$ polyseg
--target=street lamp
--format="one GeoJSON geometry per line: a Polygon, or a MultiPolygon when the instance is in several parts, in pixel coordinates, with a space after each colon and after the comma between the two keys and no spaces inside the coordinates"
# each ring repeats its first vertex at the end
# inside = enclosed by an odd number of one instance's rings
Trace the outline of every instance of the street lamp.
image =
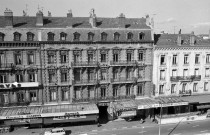
{"type": "Polygon", "coordinates": [[[161,135],[161,125],[162,113],[162,104],[160,104],[160,108],[161,106],[160,110],[160,114],[159,127],[159,135],[161,135]]]}

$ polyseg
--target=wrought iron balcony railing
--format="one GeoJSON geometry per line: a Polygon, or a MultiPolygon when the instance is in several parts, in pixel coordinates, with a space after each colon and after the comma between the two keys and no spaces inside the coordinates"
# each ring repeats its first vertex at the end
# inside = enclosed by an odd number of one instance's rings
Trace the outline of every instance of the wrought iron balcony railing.
{"type": "Polygon", "coordinates": [[[184,90],[186,91],[180,90],[179,93],[179,95],[191,95],[192,93],[192,91],[190,90],[184,90]]]}
{"type": "Polygon", "coordinates": [[[96,61],[84,61],[80,62],[72,62],[72,66],[75,67],[97,67],[98,66],[98,62],[96,61]]]}
{"type": "Polygon", "coordinates": [[[74,84],[83,85],[94,84],[92,85],[97,84],[99,83],[99,80],[93,79],[84,79],[80,80],[73,80],[72,84],[76,85],[74,84]]]}
{"type": "Polygon", "coordinates": [[[121,65],[126,66],[136,66],[137,64],[136,60],[132,60],[128,61],[124,60],[119,60],[117,61],[110,61],[110,65],[117,66],[123,66],[121,65]]]}
{"type": "Polygon", "coordinates": [[[172,81],[200,81],[201,79],[201,75],[192,75],[190,76],[173,76],[169,79],[172,81]]]}
{"type": "Polygon", "coordinates": [[[113,82],[120,83],[133,82],[137,81],[136,77],[130,77],[128,78],[124,77],[121,77],[117,78],[111,78],[111,83],[115,83],[113,82]]]}
{"type": "Polygon", "coordinates": [[[1,63],[0,66],[0,68],[13,68],[15,66],[14,63],[1,63]]]}
{"type": "Polygon", "coordinates": [[[0,103],[0,107],[5,107],[18,106],[27,106],[31,103],[28,101],[24,102],[20,102],[10,103],[0,103]]]}

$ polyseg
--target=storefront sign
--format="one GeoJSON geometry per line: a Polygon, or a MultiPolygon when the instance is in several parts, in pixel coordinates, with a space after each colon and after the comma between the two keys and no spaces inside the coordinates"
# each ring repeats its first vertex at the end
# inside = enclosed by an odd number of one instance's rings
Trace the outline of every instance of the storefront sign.
{"type": "Polygon", "coordinates": [[[59,117],[54,117],[53,120],[63,120],[76,119],[83,119],[87,117],[85,116],[57,116],[59,117]]]}
{"type": "Polygon", "coordinates": [[[171,103],[161,104],[162,107],[177,106],[186,105],[188,105],[188,102],[179,102],[175,103],[171,103]]]}
{"type": "Polygon", "coordinates": [[[17,88],[24,87],[38,87],[39,85],[39,83],[37,82],[31,82],[19,83],[16,82],[12,83],[0,83],[0,88],[3,89],[17,88]]]}
{"type": "Polygon", "coordinates": [[[27,118],[37,118],[42,116],[39,114],[31,114],[29,115],[23,115],[9,116],[1,116],[0,119],[16,119],[27,118]],[[2,118],[2,117],[3,117],[4,118],[2,118]]]}
{"type": "Polygon", "coordinates": [[[136,111],[123,111],[119,117],[127,117],[136,116],[136,111]]]}
{"type": "Polygon", "coordinates": [[[138,109],[144,109],[155,108],[160,107],[160,104],[152,104],[148,105],[140,105],[139,104],[138,109]]]}

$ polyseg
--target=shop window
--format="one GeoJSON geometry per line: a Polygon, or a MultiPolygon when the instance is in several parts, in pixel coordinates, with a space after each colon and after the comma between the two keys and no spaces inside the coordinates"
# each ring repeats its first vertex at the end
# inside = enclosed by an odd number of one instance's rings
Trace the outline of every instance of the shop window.
{"type": "Polygon", "coordinates": [[[34,34],[30,32],[28,32],[27,35],[27,41],[34,41],[34,34]]]}
{"type": "Polygon", "coordinates": [[[106,97],[106,88],[101,88],[101,97],[104,97],[102,98],[106,97]]]}
{"type": "Polygon", "coordinates": [[[159,94],[164,94],[164,85],[159,85],[159,94]]]}
{"type": "Polygon", "coordinates": [[[62,90],[62,100],[65,101],[69,100],[69,91],[67,90],[62,90]]]}
{"type": "Polygon", "coordinates": [[[15,64],[17,65],[21,65],[22,63],[22,58],[20,53],[16,53],[18,54],[15,54],[15,64]]]}
{"type": "Polygon", "coordinates": [[[0,74],[0,83],[6,83],[7,82],[6,75],[7,74],[0,74]]]}
{"type": "Polygon", "coordinates": [[[119,41],[120,35],[118,32],[115,32],[114,35],[114,41],[119,41]]]}
{"type": "Polygon", "coordinates": [[[76,32],[74,34],[74,39],[72,40],[76,41],[80,41],[80,34],[76,32]]]}
{"type": "Polygon", "coordinates": [[[198,83],[194,83],[193,86],[193,92],[197,92],[198,90],[197,85],[198,87],[198,83]]]}
{"type": "Polygon", "coordinates": [[[35,54],[31,53],[29,54],[28,55],[28,64],[30,65],[34,64],[34,55],[35,54]]]}
{"type": "Polygon", "coordinates": [[[68,78],[67,80],[67,72],[61,71],[61,82],[67,82],[68,78]]]}
{"type": "Polygon", "coordinates": [[[57,92],[55,90],[51,90],[50,93],[50,101],[56,101],[57,99],[57,92]]]}
{"type": "Polygon", "coordinates": [[[184,64],[189,64],[189,56],[190,55],[186,54],[184,56],[184,64]]]}
{"type": "Polygon", "coordinates": [[[20,41],[21,39],[21,34],[17,32],[15,32],[14,35],[14,41],[20,41]]]}
{"type": "Polygon", "coordinates": [[[23,82],[23,75],[21,74],[16,74],[16,82],[23,82]]]}
{"type": "Polygon", "coordinates": [[[206,63],[209,64],[210,62],[210,54],[206,54],[206,63]]]}
{"type": "Polygon", "coordinates": [[[142,31],[139,35],[139,40],[144,40],[145,36],[145,35],[142,31]]]}
{"type": "Polygon", "coordinates": [[[29,78],[29,82],[35,82],[36,78],[35,80],[35,73],[30,73],[28,74],[29,78]]]}
{"type": "Polygon", "coordinates": [[[177,65],[177,55],[173,55],[172,64],[173,65],[177,65]]]}
{"type": "Polygon", "coordinates": [[[137,96],[143,96],[143,84],[141,84],[137,86],[137,96]]]}
{"type": "Polygon", "coordinates": [[[138,54],[138,61],[143,61],[143,55],[144,55],[143,51],[140,51],[138,54]]]}
{"type": "Polygon", "coordinates": [[[204,91],[208,91],[208,82],[204,82],[204,91]]]}
{"type": "Polygon", "coordinates": [[[200,59],[198,58],[200,58],[200,54],[196,54],[195,57],[195,64],[199,64],[200,63],[200,59]]]}
{"type": "Polygon", "coordinates": [[[46,40],[50,41],[54,41],[54,38],[55,34],[51,32],[49,32],[48,35],[48,39],[46,40]]]}
{"type": "Polygon", "coordinates": [[[4,41],[5,34],[0,32],[0,41],[4,41]]]}
{"type": "Polygon", "coordinates": [[[165,61],[165,55],[161,55],[160,64],[161,65],[165,65],[166,64],[165,61]]]}
{"type": "Polygon", "coordinates": [[[101,41],[107,41],[107,33],[103,32],[102,34],[101,32],[101,41]]]}
{"type": "Polygon", "coordinates": [[[18,92],[17,95],[17,101],[20,102],[25,102],[25,93],[22,92],[18,92]]]}
{"type": "Polygon", "coordinates": [[[88,34],[88,41],[93,41],[94,39],[94,33],[90,32],[88,34]]]}
{"type": "Polygon", "coordinates": [[[63,32],[61,32],[60,35],[60,41],[66,41],[67,34],[63,32]]]}
{"type": "Polygon", "coordinates": [[[176,84],[171,84],[171,92],[172,94],[175,93],[175,88],[176,84]]]}
{"type": "Polygon", "coordinates": [[[37,93],[35,92],[30,92],[30,101],[32,102],[36,102],[37,100],[37,93]]]}
{"type": "Polygon", "coordinates": [[[101,54],[101,62],[106,62],[106,54],[101,54]]]}
{"type": "Polygon", "coordinates": [[[127,40],[132,40],[133,38],[133,33],[129,32],[127,35],[127,40]]]}

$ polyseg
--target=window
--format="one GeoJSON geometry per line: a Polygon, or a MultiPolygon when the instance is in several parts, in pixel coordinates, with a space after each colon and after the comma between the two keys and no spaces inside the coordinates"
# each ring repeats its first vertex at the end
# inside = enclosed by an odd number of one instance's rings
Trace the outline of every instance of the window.
{"type": "Polygon", "coordinates": [[[28,32],[27,35],[27,41],[34,41],[34,34],[30,32],[28,32]]]}
{"type": "Polygon", "coordinates": [[[80,41],[80,34],[76,32],[74,34],[74,39],[72,40],[76,41],[80,41]]]}
{"type": "Polygon", "coordinates": [[[145,34],[141,32],[139,35],[139,40],[144,40],[145,34]]]}
{"type": "Polygon", "coordinates": [[[88,35],[88,41],[93,41],[94,39],[94,34],[91,32],[89,32],[88,35]]]}
{"type": "Polygon", "coordinates": [[[4,38],[5,34],[0,32],[0,41],[4,41],[4,38]]]}
{"type": "Polygon", "coordinates": [[[23,82],[23,75],[21,74],[16,74],[16,82],[23,82]]]}
{"type": "Polygon", "coordinates": [[[161,55],[160,63],[161,65],[165,65],[166,64],[165,61],[165,55],[161,55]]]}
{"type": "Polygon", "coordinates": [[[14,41],[20,41],[21,39],[21,34],[17,32],[15,32],[14,35],[14,41]]]}
{"type": "Polygon", "coordinates": [[[127,35],[127,40],[132,40],[133,38],[133,34],[129,32],[127,35]]]}
{"type": "Polygon", "coordinates": [[[50,41],[54,41],[54,36],[55,34],[51,32],[49,32],[48,35],[48,39],[46,40],[50,41]]]}
{"type": "Polygon", "coordinates": [[[143,84],[139,85],[138,84],[137,91],[137,96],[143,96],[143,84]]]}
{"type": "Polygon", "coordinates": [[[95,80],[95,75],[94,70],[90,69],[88,71],[88,80],[95,80]]]}
{"type": "Polygon", "coordinates": [[[74,63],[78,63],[80,61],[80,57],[78,53],[76,53],[73,55],[74,59],[74,63]]]}
{"type": "Polygon", "coordinates": [[[48,64],[53,64],[54,62],[54,55],[52,54],[48,54],[48,64]]]}
{"type": "Polygon", "coordinates": [[[5,103],[9,103],[9,98],[8,94],[3,94],[2,96],[2,100],[0,102],[5,103]]]}
{"type": "Polygon", "coordinates": [[[199,74],[199,69],[197,67],[194,72],[194,75],[198,76],[199,74]]]}
{"type": "Polygon", "coordinates": [[[67,63],[67,54],[61,53],[61,63],[67,63]]]}
{"type": "Polygon", "coordinates": [[[171,92],[172,94],[175,93],[175,88],[176,84],[171,84],[171,92]]]}
{"type": "Polygon", "coordinates": [[[188,60],[189,56],[190,55],[186,54],[184,56],[184,64],[189,64],[189,58],[188,60]]]}
{"type": "Polygon", "coordinates": [[[37,100],[37,93],[35,92],[30,92],[30,101],[32,102],[36,102],[37,100]]]}
{"type": "Polygon", "coordinates": [[[15,64],[17,65],[21,65],[22,64],[22,60],[21,55],[22,54],[18,53],[16,54],[15,55],[15,64]]]}
{"type": "Polygon", "coordinates": [[[114,41],[119,41],[120,35],[118,32],[115,32],[114,35],[114,41]]]}
{"type": "Polygon", "coordinates": [[[126,86],[126,96],[130,96],[131,94],[131,86],[126,86]]]}
{"type": "Polygon", "coordinates": [[[131,62],[132,58],[132,53],[127,53],[127,62],[131,62]]]}
{"type": "Polygon", "coordinates": [[[107,74],[106,69],[102,69],[101,72],[101,80],[106,80],[107,78],[107,74]]]}
{"type": "Polygon", "coordinates": [[[22,92],[18,92],[17,95],[17,101],[20,102],[25,102],[25,94],[22,92]]]}
{"type": "Polygon", "coordinates": [[[76,81],[80,81],[80,70],[74,70],[74,80],[76,81]]]}
{"type": "Polygon", "coordinates": [[[143,61],[143,52],[141,50],[138,54],[138,59],[139,61],[143,61]]]}
{"type": "Polygon", "coordinates": [[[1,74],[0,77],[0,83],[6,83],[7,82],[6,78],[6,74],[1,74]]]}
{"type": "Polygon", "coordinates": [[[55,83],[56,82],[55,73],[53,72],[49,72],[49,83],[55,83]]]}
{"type": "Polygon", "coordinates": [[[34,64],[34,54],[30,54],[32,53],[28,54],[28,64],[30,65],[34,64]]]}
{"type": "Polygon", "coordinates": [[[163,89],[164,89],[164,85],[159,85],[159,94],[164,94],[163,89]]]}
{"type": "Polygon", "coordinates": [[[193,92],[197,92],[198,91],[197,87],[198,83],[194,83],[193,86],[193,92]]]}
{"type": "Polygon", "coordinates": [[[4,59],[4,54],[0,54],[0,66],[1,68],[3,64],[4,65],[5,60],[4,59]]]}
{"type": "Polygon", "coordinates": [[[195,57],[195,64],[199,64],[201,62],[199,60],[200,54],[196,54],[195,57]]]}
{"type": "Polygon", "coordinates": [[[209,64],[210,62],[210,54],[206,54],[206,63],[209,64]]]}
{"type": "Polygon", "coordinates": [[[94,93],[95,95],[94,90],[94,89],[95,88],[92,87],[88,88],[88,97],[90,98],[94,98],[94,93]]]}
{"type": "Polygon", "coordinates": [[[177,55],[173,55],[172,64],[172,65],[176,65],[177,63],[177,55]]]}
{"type": "Polygon", "coordinates": [[[185,92],[186,90],[186,85],[188,84],[184,83],[183,82],[182,88],[182,92],[185,92]]]}
{"type": "Polygon", "coordinates": [[[208,91],[208,82],[204,82],[204,91],[208,91]]]}
{"type": "Polygon", "coordinates": [[[210,69],[208,68],[206,68],[205,71],[205,77],[210,77],[210,69]]]}
{"type": "Polygon", "coordinates": [[[118,54],[116,52],[113,56],[113,60],[114,62],[118,62],[118,54]]]}
{"type": "Polygon", "coordinates": [[[61,71],[61,82],[67,82],[67,72],[63,71],[61,71]]]}
{"type": "Polygon", "coordinates": [[[117,97],[118,95],[118,89],[119,88],[115,87],[113,89],[113,97],[117,97]]]}
{"type": "Polygon", "coordinates": [[[144,69],[140,67],[138,69],[138,76],[139,78],[143,78],[144,76],[144,69]]]}
{"type": "Polygon", "coordinates": [[[101,41],[107,41],[107,33],[103,32],[102,34],[101,32],[101,41]]]}
{"type": "Polygon", "coordinates": [[[176,77],[177,75],[177,71],[178,70],[174,69],[172,71],[172,77],[176,77]]]}
{"type": "Polygon", "coordinates": [[[55,90],[51,90],[50,93],[50,101],[56,101],[57,97],[57,94],[55,90]]]}
{"type": "Polygon", "coordinates": [[[88,55],[88,63],[93,63],[93,55],[94,54],[90,53],[88,55]]]}
{"type": "Polygon", "coordinates": [[[188,69],[184,69],[183,72],[183,76],[186,77],[188,76],[188,69]]]}
{"type": "Polygon", "coordinates": [[[61,33],[60,34],[60,40],[62,41],[66,41],[67,34],[63,32],[61,33]]]}
{"type": "Polygon", "coordinates": [[[106,62],[106,54],[101,54],[101,62],[106,62]]]}
{"type": "Polygon", "coordinates": [[[29,80],[29,82],[35,82],[35,73],[30,73],[28,74],[29,80]]]}
{"type": "Polygon", "coordinates": [[[67,90],[62,90],[62,101],[67,101],[69,98],[69,91],[67,90]]]}
{"type": "Polygon", "coordinates": [[[81,92],[79,88],[75,88],[75,97],[76,99],[80,99],[81,97],[81,92]]]}
{"type": "Polygon", "coordinates": [[[132,75],[132,70],[131,69],[127,69],[126,72],[126,77],[127,79],[131,79],[132,75]]]}
{"type": "Polygon", "coordinates": [[[101,91],[101,97],[106,97],[106,88],[103,88],[102,86],[101,91]]]}
{"type": "Polygon", "coordinates": [[[113,79],[118,79],[118,70],[116,68],[113,72],[113,79]]]}
{"type": "Polygon", "coordinates": [[[165,70],[160,70],[160,80],[165,80],[165,70]]]}

